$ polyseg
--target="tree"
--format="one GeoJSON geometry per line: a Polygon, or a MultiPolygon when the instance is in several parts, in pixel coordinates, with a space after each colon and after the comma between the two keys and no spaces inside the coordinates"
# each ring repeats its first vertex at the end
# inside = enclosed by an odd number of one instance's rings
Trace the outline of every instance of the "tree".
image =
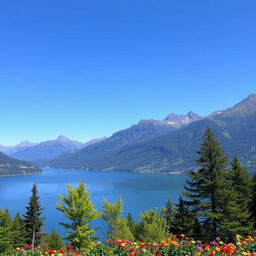
{"type": "Polygon", "coordinates": [[[155,211],[157,210],[150,210],[143,212],[140,216],[140,221],[136,226],[136,231],[135,236],[137,240],[145,242],[153,242],[151,241],[159,242],[167,237],[168,234],[167,229],[167,223],[165,218],[164,218],[155,211]]]}
{"type": "Polygon", "coordinates": [[[60,223],[64,228],[68,229],[67,233],[67,240],[71,242],[72,245],[82,250],[86,249],[92,245],[95,239],[94,235],[95,231],[90,225],[90,222],[96,219],[100,216],[98,212],[95,208],[91,201],[90,196],[90,192],[84,190],[86,186],[84,183],[79,183],[78,187],[74,188],[70,185],[67,186],[68,191],[66,197],[62,195],[59,196],[60,200],[57,204],[57,209],[63,213],[69,221],[66,223],[60,223]]]}
{"type": "Polygon", "coordinates": [[[169,199],[166,204],[166,208],[165,206],[163,215],[166,220],[167,224],[168,232],[171,233],[173,232],[173,223],[174,211],[175,211],[173,207],[173,204],[169,199]]]}
{"type": "Polygon", "coordinates": [[[0,252],[1,254],[10,253],[13,248],[13,238],[12,225],[12,221],[10,215],[11,214],[7,211],[2,211],[0,208],[0,252]]]}
{"type": "Polygon", "coordinates": [[[127,219],[127,224],[129,228],[133,235],[135,231],[135,228],[136,224],[131,213],[129,212],[127,215],[126,221],[127,219]]]}
{"type": "Polygon", "coordinates": [[[234,239],[235,235],[238,234],[247,235],[251,233],[253,228],[253,223],[251,220],[251,214],[250,210],[252,189],[251,181],[246,170],[240,163],[237,157],[234,157],[227,181],[229,185],[226,191],[223,196],[226,196],[225,200],[225,204],[223,206],[223,216],[220,221],[220,229],[222,236],[224,236],[229,240],[234,239]]]}
{"type": "Polygon", "coordinates": [[[253,220],[254,229],[256,229],[256,172],[255,172],[252,178],[252,191],[251,200],[252,198],[251,202],[250,207],[251,217],[252,222],[253,220]]]}
{"type": "Polygon", "coordinates": [[[59,249],[63,248],[64,244],[59,234],[54,229],[49,236],[48,239],[48,247],[51,249],[59,250],[59,249]]]}
{"type": "Polygon", "coordinates": [[[40,217],[42,213],[42,208],[39,201],[39,197],[38,193],[37,186],[36,184],[33,184],[32,190],[32,194],[29,200],[28,205],[26,208],[25,214],[23,216],[25,225],[26,235],[26,241],[28,244],[32,244],[32,247],[39,245],[40,241],[44,218],[40,217]]]}
{"type": "Polygon", "coordinates": [[[200,216],[201,221],[204,227],[209,230],[207,232],[211,238],[218,236],[219,222],[222,216],[223,199],[226,185],[225,180],[227,173],[226,168],[227,162],[227,158],[220,146],[211,129],[208,126],[203,136],[203,143],[198,151],[199,157],[198,161],[199,169],[188,173],[189,178],[185,187],[186,191],[184,194],[189,200],[185,202],[193,212],[200,216]]]}
{"type": "Polygon", "coordinates": [[[108,228],[107,232],[107,236],[112,239],[121,239],[131,240],[135,239],[130,229],[128,224],[130,224],[127,219],[122,218],[121,213],[122,215],[122,199],[117,199],[119,200],[115,203],[111,203],[106,200],[103,201],[103,211],[102,218],[107,222],[108,228]]]}
{"type": "Polygon", "coordinates": [[[179,201],[179,203],[175,205],[177,207],[172,220],[172,232],[175,234],[185,234],[188,236],[194,236],[194,237],[199,235],[198,232],[199,232],[198,227],[198,222],[196,217],[193,213],[189,211],[185,204],[184,200],[180,196],[179,201]]]}
{"type": "Polygon", "coordinates": [[[26,242],[26,235],[25,224],[23,220],[20,216],[19,213],[17,213],[12,222],[13,241],[13,247],[17,248],[25,244],[26,242]]]}

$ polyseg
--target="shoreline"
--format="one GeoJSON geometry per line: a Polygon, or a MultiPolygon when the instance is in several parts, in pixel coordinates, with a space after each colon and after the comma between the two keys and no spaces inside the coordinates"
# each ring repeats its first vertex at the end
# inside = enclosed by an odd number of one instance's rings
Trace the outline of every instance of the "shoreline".
{"type": "Polygon", "coordinates": [[[43,171],[41,172],[28,173],[22,174],[9,174],[1,175],[0,173],[0,178],[3,177],[8,177],[23,176],[38,175],[43,173],[43,171]]]}

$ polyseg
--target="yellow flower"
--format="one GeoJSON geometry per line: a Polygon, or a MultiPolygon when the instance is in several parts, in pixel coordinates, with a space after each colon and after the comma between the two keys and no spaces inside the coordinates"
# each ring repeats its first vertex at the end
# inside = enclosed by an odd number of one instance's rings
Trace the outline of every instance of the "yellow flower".
{"type": "Polygon", "coordinates": [[[197,243],[193,240],[190,242],[193,244],[197,243]]]}
{"type": "Polygon", "coordinates": [[[220,252],[220,248],[218,247],[216,247],[215,250],[216,252],[220,252]]]}
{"type": "Polygon", "coordinates": [[[63,256],[63,254],[62,253],[58,253],[58,255],[56,256],[63,256]]]}
{"type": "Polygon", "coordinates": [[[236,236],[236,240],[239,241],[241,240],[242,236],[237,234],[236,236]]]}
{"type": "Polygon", "coordinates": [[[18,248],[17,246],[16,250],[20,250],[19,246],[18,248]]]}

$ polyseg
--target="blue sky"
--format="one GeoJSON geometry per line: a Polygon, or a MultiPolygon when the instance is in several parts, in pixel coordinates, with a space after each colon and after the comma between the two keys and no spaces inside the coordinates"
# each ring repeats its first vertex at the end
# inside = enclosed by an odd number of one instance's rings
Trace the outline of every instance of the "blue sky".
{"type": "Polygon", "coordinates": [[[171,112],[178,113],[185,113],[191,110],[205,116],[215,110],[230,107],[250,94],[256,92],[256,14],[256,1],[252,0],[97,0],[90,1],[84,0],[69,1],[65,0],[5,0],[1,2],[0,15],[0,105],[1,123],[0,144],[16,144],[23,140],[28,140],[36,142],[55,138],[61,133],[71,138],[83,141],[98,137],[109,136],[114,132],[126,128],[142,119],[162,119],[171,112]]]}

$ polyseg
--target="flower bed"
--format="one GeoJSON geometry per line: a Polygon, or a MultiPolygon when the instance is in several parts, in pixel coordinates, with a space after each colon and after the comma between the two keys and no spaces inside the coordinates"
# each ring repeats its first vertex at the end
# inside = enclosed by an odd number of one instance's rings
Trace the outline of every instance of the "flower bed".
{"type": "Polygon", "coordinates": [[[249,236],[243,238],[240,236],[236,236],[236,243],[231,243],[225,244],[218,238],[208,243],[203,243],[200,241],[185,237],[185,235],[181,234],[182,235],[169,237],[159,243],[151,242],[146,243],[144,242],[137,243],[126,240],[108,240],[108,244],[95,243],[93,247],[84,252],[80,252],[69,245],[67,248],[58,250],[35,248],[33,251],[30,245],[26,245],[22,248],[17,248],[17,252],[13,256],[27,256],[31,255],[38,256],[61,256],[72,255],[95,256],[188,256],[231,255],[256,256],[256,242],[253,237],[249,236]]]}

